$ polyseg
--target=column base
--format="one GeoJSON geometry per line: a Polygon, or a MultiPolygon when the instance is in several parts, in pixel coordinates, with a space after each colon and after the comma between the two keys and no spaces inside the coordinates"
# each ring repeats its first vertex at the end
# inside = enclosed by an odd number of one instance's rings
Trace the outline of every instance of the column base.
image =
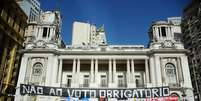
{"type": "Polygon", "coordinates": [[[136,88],[136,84],[134,83],[128,83],[127,86],[127,88],[136,88]]]}

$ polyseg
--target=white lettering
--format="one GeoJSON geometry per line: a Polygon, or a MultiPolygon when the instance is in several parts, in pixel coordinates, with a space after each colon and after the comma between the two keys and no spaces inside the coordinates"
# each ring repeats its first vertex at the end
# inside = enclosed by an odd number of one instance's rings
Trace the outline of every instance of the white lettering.
{"type": "Polygon", "coordinates": [[[133,90],[133,98],[137,98],[136,97],[138,98],[139,96],[137,90],[133,90]]]}
{"type": "Polygon", "coordinates": [[[119,91],[117,90],[113,90],[113,97],[115,98],[119,98],[119,91]]]}
{"type": "Polygon", "coordinates": [[[56,93],[58,96],[62,96],[62,89],[56,89],[56,93]]]}
{"type": "Polygon", "coordinates": [[[112,98],[112,90],[107,90],[107,98],[112,98]]]}
{"type": "Polygon", "coordinates": [[[87,91],[90,91],[88,90],[82,90],[84,93],[84,98],[88,97],[87,96],[87,91]]]}
{"type": "Polygon", "coordinates": [[[55,95],[55,89],[53,88],[51,88],[49,94],[50,95],[55,95]]]}
{"type": "Polygon", "coordinates": [[[124,90],[121,90],[120,94],[121,98],[123,98],[124,92],[124,90]]]}
{"type": "Polygon", "coordinates": [[[152,97],[157,97],[160,96],[156,93],[158,93],[158,89],[152,89],[152,97]]]}
{"type": "Polygon", "coordinates": [[[31,90],[30,93],[34,93],[35,95],[36,91],[34,86],[31,86],[31,90]]]}
{"type": "Polygon", "coordinates": [[[163,96],[169,96],[169,88],[163,88],[163,96]]]}
{"type": "Polygon", "coordinates": [[[99,97],[101,98],[105,98],[106,96],[106,90],[100,90],[99,93],[99,97]],[[102,94],[103,92],[103,96],[102,94]]]}
{"type": "Polygon", "coordinates": [[[143,93],[144,89],[139,89],[140,93],[140,97],[143,97],[143,93]]]}
{"type": "Polygon", "coordinates": [[[68,96],[72,97],[74,94],[74,90],[72,90],[71,94],[69,89],[67,89],[68,95],[68,96]]]}
{"type": "Polygon", "coordinates": [[[42,96],[43,92],[43,88],[41,87],[37,87],[37,94],[41,94],[42,96]]]}
{"type": "Polygon", "coordinates": [[[145,97],[148,98],[146,97],[151,97],[151,89],[146,89],[145,92],[145,97]]]}
{"type": "Polygon", "coordinates": [[[125,90],[124,92],[124,96],[127,98],[131,98],[132,94],[131,96],[131,90],[125,90]]]}
{"type": "Polygon", "coordinates": [[[80,98],[81,96],[81,90],[75,90],[75,96],[76,98],[80,98]]]}
{"type": "Polygon", "coordinates": [[[23,86],[23,92],[24,94],[29,93],[30,93],[30,87],[28,86],[23,85],[22,88],[23,86]]]}
{"type": "Polygon", "coordinates": [[[95,98],[96,96],[96,90],[90,90],[90,98],[95,98]]]}

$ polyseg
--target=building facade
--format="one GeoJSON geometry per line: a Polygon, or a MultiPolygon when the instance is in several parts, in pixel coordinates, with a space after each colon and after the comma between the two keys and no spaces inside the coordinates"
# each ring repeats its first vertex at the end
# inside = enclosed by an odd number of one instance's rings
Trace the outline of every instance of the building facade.
{"type": "Polygon", "coordinates": [[[189,50],[191,52],[188,54],[189,66],[191,74],[192,84],[194,89],[194,93],[197,100],[195,101],[200,101],[201,99],[201,61],[200,63],[201,58],[201,54],[200,49],[201,49],[200,45],[201,33],[201,1],[199,0],[192,0],[192,3],[187,6],[184,10],[183,14],[182,29],[182,33],[183,41],[185,48],[189,50]]]}
{"type": "Polygon", "coordinates": [[[23,55],[18,82],[15,101],[71,101],[77,97],[77,100],[82,99],[81,96],[89,95],[94,97],[87,99],[91,101],[97,101],[103,97],[107,98],[110,101],[129,101],[137,99],[146,100],[147,95],[153,95],[154,99],[167,97],[168,96],[172,96],[190,101],[194,101],[193,96],[193,91],[190,76],[187,57],[187,50],[185,50],[181,41],[175,39],[175,34],[181,34],[180,26],[170,22],[176,22],[175,19],[167,21],[158,21],[152,24],[149,31],[150,41],[148,49],[141,45],[108,45],[105,36],[104,27],[96,28],[97,27],[88,23],[76,22],[73,25],[72,45],[68,45],[65,47],[61,47],[61,38],[57,37],[60,33],[60,28],[61,20],[58,14],[54,12],[49,12],[48,14],[40,15],[45,19],[41,19],[41,24],[36,25],[37,30],[34,40],[27,43],[25,49],[21,51],[23,55]],[[91,44],[91,37],[95,37],[93,40],[101,43],[91,44]],[[96,95],[97,93],[101,95],[99,99],[96,95]],[[149,89],[153,93],[146,93],[149,89]],[[93,31],[88,31],[91,26],[93,31]],[[80,93],[81,91],[86,93],[84,95],[80,93]],[[105,93],[104,90],[108,90],[105,93]]]}
{"type": "Polygon", "coordinates": [[[27,17],[25,14],[14,0],[1,0],[0,3],[0,96],[0,101],[10,101],[15,93],[15,89],[17,80],[20,62],[20,56],[18,53],[19,50],[22,49],[23,45],[24,37],[24,30],[27,24],[26,22],[27,18],[27,17]]]}

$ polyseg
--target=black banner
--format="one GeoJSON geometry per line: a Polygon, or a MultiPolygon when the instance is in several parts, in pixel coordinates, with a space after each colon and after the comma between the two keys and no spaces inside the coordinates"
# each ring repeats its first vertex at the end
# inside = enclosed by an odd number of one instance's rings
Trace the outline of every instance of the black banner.
{"type": "Polygon", "coordinates": [[[20,94],[23,95],[27,94],[32,95],[36,95],[55,96],[67,97],[84,98],[116,98],[120,99],[129,98],[146,98],[161,97],[165,97],[169,96],[169,87],[163,87],[145,88],[124,88],[126,89],[112,88],[101,89],[97,88],[65,88],[55,87],[41,86],[31,85],[21,84],[20,87],[20,94]]]}

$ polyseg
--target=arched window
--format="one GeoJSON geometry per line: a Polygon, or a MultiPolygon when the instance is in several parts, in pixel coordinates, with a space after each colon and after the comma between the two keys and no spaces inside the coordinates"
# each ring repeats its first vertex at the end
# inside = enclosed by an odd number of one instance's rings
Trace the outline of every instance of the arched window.
{"type": "Polygon", "coordinates": [[[35,63],[33,67],[32,75],[33,74],[35,76],[40,76],[42,74],[42,70],[43,66],[41,63],[35,63]]]}
{"type": "Polygon", "coordinates": [[[31,83],[38,84],[40,84],[42,80],[43,68],[43,67],[42,63],[38,62],[34,64],[32,68],[32,74],[31,83]]]}
{"type": "Polygon", "coordinates": [[[165,67],[166,77],[166,79],[167,83],[171,84],[175,84],[177,82],[176,75],[176,69],[175,65],[171,63],[167,63],[165,67]]]}

